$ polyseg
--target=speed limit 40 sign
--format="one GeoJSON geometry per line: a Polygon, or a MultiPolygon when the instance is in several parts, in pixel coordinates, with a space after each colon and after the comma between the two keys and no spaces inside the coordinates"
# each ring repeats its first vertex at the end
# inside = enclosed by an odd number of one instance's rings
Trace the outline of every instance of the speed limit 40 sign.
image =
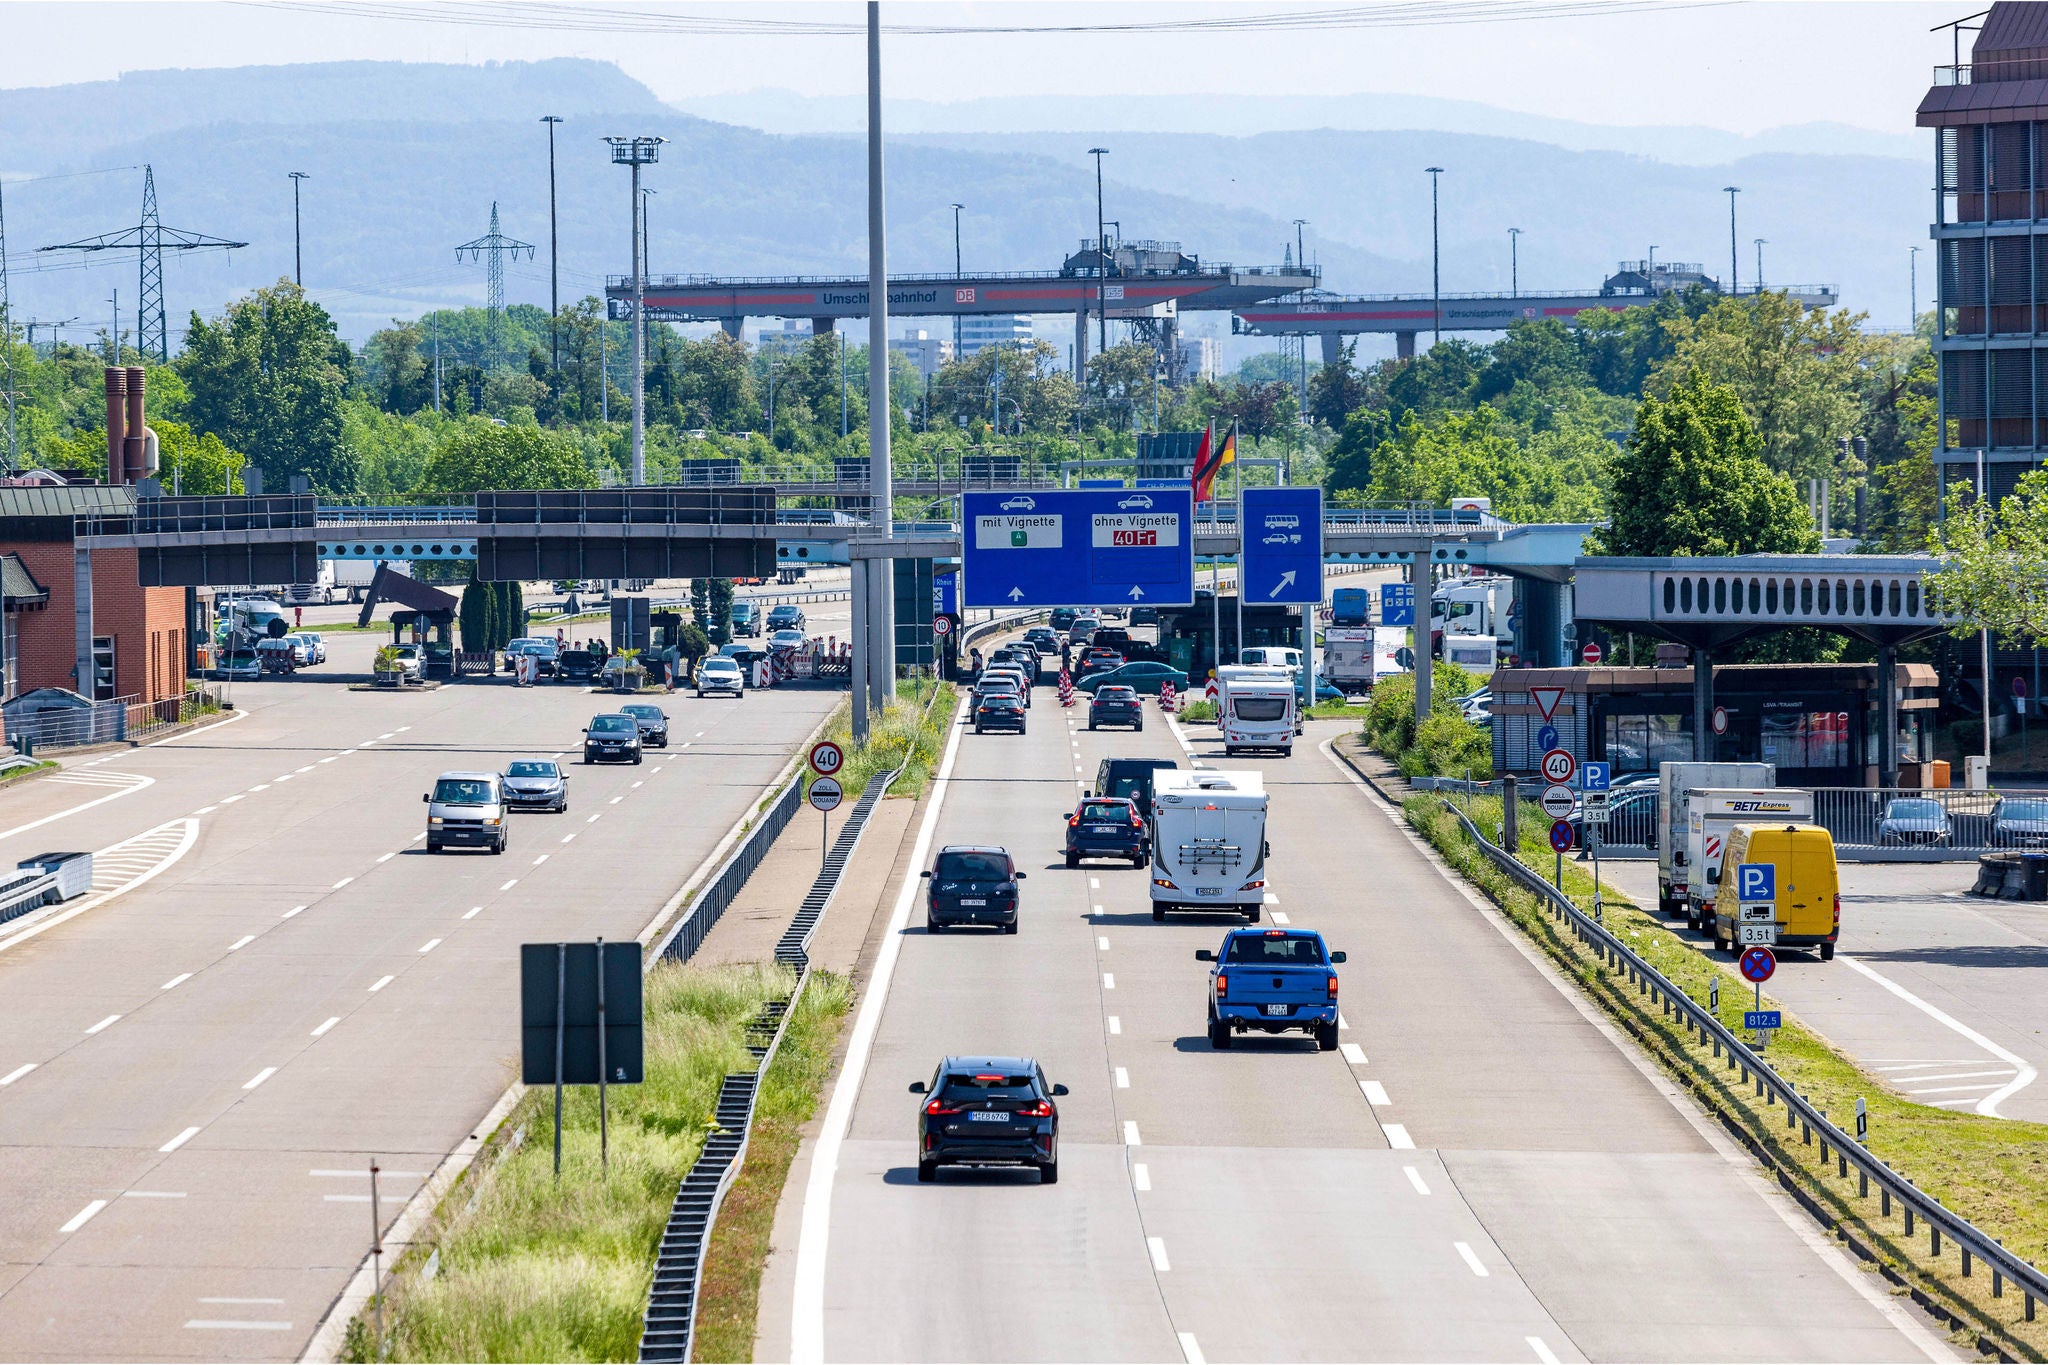
{"type": "Polygon", "coordinates": [[[1571,783],[1577,771],[1577,761],[1569,751],[1557,747],[1544,753],[1539,764],[1539,771],[1546,781],[1554,784],[1567,785],[1571,783]]]}
{"type": "Polygon", "coordinates": [[[828,777],[837,773],[844,764],[844,753],[839,745],[831,741],[821,741],[812,747],[807,758],[812,771],[821,777],[828,777]]]}

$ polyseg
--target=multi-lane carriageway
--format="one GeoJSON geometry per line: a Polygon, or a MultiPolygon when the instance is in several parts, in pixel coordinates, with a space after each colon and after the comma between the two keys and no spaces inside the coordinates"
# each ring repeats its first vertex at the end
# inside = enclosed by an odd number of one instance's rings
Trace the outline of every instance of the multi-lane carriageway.
{"type": "MultiPolygon", "coordinates": [[[[578,688],[453,687],[402,698],[352,693],[320,669],[291,681],[235,685],[242,718],[162,745],[87,760],[66,774],[0,793],[0,853],[15,859],[48,848],[120,849],[100,860],[106,898],[70,902],[68,918],[0,926],[0,1360],[296,1359],[369,1250],[368,1162],[381,1161],[386,1229],[429,1172],[470,1136],[515,1075],[519,942],[638,936],[839,698],[835,693],[789,690],[732,701],[671,697],[676,747],[638,766],[572,767],[570,814],[519,816],[508,854],[423,854],[421,794],[441,770],[499,766],[514,756],[576,754],[582,726],[601,703],[578,688]]],[[[331,671],[361,673],[377,640],[335,633],[331,671]]]]}
{"type": "Polygon", "coordinates": [[[781,1226],[756,1358],[810,1360],[1909,1360],[1949,1358],[1948,1347],[1837,1251],[1490,910],[1452,884],[1378,798],[1314,743],[1285,760],[1229,759],[1204,729],[1093,733],[1042,690],[1027,737],[959,735],[918,846],[917,867],[945,842],[1004,843],[1027,870],[1020,935],[924,934],[913,865],[877,956],[819,1135],[799,1160],[781,1226]],[[1144,871],[1103,864],[1067,871],[1058,855],[1065,812],[1104,754],[1261,769],[1271,800],[1270,920],[1317,928],[1344,950],[1342,1049],[1323,1055],[1301,1040],[1245,1040],[1218,1054],[1204,1038],[1202,948],[1216,945],[1225,920],[1151,922],[1144,871]],[[911,1081],[928,1077],[939,1052],[1035,1055],[1073,1093],[1062,1102],[1062,1182],[1039,1188],[1035,1174],[944,1170],[934,1186],[915,1181],[911,1081]]]}

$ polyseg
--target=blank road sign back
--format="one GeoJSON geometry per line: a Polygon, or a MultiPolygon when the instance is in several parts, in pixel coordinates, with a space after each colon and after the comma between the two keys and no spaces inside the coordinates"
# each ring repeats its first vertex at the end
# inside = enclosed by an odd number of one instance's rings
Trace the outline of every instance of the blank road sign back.
{"type": "MultiPolygon", "coordinates": [[[[599,1083],[598,1014],[598,944],[588,943],[530,943],[521,945],[522,1082],[529,1085],[556,1085],[558,979],[566,981],[566,990],[561,996],[562,1085],[595,1085],[599,1083]]],[[[643,1080],[642,995],[641,948],[636,942],[604,943],[605,1067],[609,1084],[638,1084],[643,1080]]]]}

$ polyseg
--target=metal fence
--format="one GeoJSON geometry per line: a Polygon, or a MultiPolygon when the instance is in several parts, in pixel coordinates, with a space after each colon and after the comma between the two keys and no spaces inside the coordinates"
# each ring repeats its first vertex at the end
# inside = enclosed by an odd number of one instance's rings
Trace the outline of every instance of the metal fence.
{"type": "Polygon", "coordinates": [[[2014,793],[1952,789],[1819,788],[1814,790],[1816,823],[1828,828],[1840,853],[1864,861],[1922,861],[1973,860],[1980,852],[2048,848],[2048,794],[2014,793]]]}
{"type": "Polygon", "coordinates": [[[205,683],[179,696],[147,702],[131,697],[109,699],[85,705],[20,712],[6,716],[7,736],[26,752],[111,743],[134,742],[170,726],[186,723],[223,707],[220,687],[205,683]]]}
{"type": "Polygon", "coordinates": [[[793,776],[762,812],[758,820],[698,894],[694,902],[653,949],[651,957],[686,961],[694,954],[756,868],[761,864],[779,833],[785,828],[801,804],[802,782],[793,776]]]}
{"type": "Polygon", "coordinates": [[[1713,1011],[1697,1002],[1524,863],[1496,845],[1450,799],[1439,797],[1487,859],[1522,886],[1610,971],[1679,1022],[1733,1072],[1770,1106],[1783,1105],[1787,1130],[1798,1129],[1806,1146],[1818,1143],[1822,1165],[1835,1164],[1839,1179],[1857,1173],[1857,1198],[1867,1200],[1876,1186],[1880,1215],[1890,1217],[1894,1201],[1901,1205],[1905,1235],[1914,1236],[1917,1222],[1925,1222],[1933,1254],[1940,1255],[1945,1237],[1959,1248],[1962,1275],[1969,1278],[1977,1260],[1990,1272],[1993,1298],[2002,1298],[2008,1281],[2024,1295],[2024,1319],[2035,1320],[2037,1299],[2048,1295],[2048,1275],[1919,1188],[1835,1124],[1766,1063],[1739,1034],[1724,1025],[1713,1011]]]}

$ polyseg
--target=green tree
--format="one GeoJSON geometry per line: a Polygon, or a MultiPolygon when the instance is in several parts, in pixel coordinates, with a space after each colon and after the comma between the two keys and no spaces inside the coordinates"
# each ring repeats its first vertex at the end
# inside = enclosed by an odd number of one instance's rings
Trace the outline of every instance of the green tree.
{"type": "Polygon", "coordinates": [[[708,620],[705,624],[706,635],[715,646],[722,646],[731,640],[730,622],[733,597],[733,579],[715,576],[707,581],[707,608],[708,620]]]}
{"type": "Polygon", "coordinates": [[[576,442],[566,436],[531,425],[509,425],[473,417],[456,424],[428,457],[421,481],[421,492],[435,497],[505,489],[588,489],[596,486],[596,477],[576,442]]]}
{"type": "Polygon", "coordinates": [[[1666,398],[1646,398],[1639,407],[1634,434],[1608,476],[1610,524],[1592,537],[1592,553],[1623,556],[1722,555],[1817,552],[1820,541],[1792,480],[1764,463],[1759,436],[1733,388],[1700,378],[1679,383],[1666,398]]]}
{"type": "Polygon", "coordinates": [[[1356,339],[1343,345],[1337,364],[1320,366],[1309,378],[1307,407],[1314,420],[1332,429],[1343,427],[1351,415],[1370,401],[1371,389],[1366,377],[1354,364],[1356,339]]]}
{"type": "Polygon", "coordinates": [[[342,400],[351,360],[327,313],[287,280],[231,304],[224,317],[212,323],[192,314],[185,349],[174,366],[189,388],[185,417],[196,431],[218,437],[227,447],[245,452],[263,473],[269,491],[285,491],[293,475],[308,475],[315,491],[331,496],[353,496],[360,485],[357,463],[345,440],[342,400]]]}
{"type": "Polygon", "coordinates": [[[1996,502],[1976,498],[1967,484],[1952,485],[1948,511],[1930,541],[1942,561],[1932,585],[1938,604],[1959,617],[1952,633],[1965,636],[1983,628],[2012,641],[2036,646],[2048,640],[2048,472],[2037,468],[2019,476],[2012,494],[1996,502]]]}
{"type": "Polygon", "coordinates": [[[476,653],[498,648],[500,644],[496,618],[496,598],[491,585],[472,578],[463,588],[458,609],[458,618],[464,651],[476,653]]]}
{"type": "MultiPolygon", "coordinates": [[[[1601,491],[1612,448],[1604,439],[1580,433],[1540,433],[1525,439],[1491,407],[1482,406],[1470,412],[1446,412],[1427,419],[1411,411],[1396,431],[1373,450],[1368,459],[1369,477],[1360,488],[1360,500],[1376,503],[1413,503],[1440,508],[1463,496],[1488,496],[1497,515],[1526,522],[1578,522],[1595,520],[1603,511],[1601,491]]],[[[1349,425],[1339,444],[1347,470],[1355,466],[1356,451],[1343,448],[1354,433],[1349,425]]],[[[1372,425],[1353,417],[1361,435],[1372,425]]]]}

